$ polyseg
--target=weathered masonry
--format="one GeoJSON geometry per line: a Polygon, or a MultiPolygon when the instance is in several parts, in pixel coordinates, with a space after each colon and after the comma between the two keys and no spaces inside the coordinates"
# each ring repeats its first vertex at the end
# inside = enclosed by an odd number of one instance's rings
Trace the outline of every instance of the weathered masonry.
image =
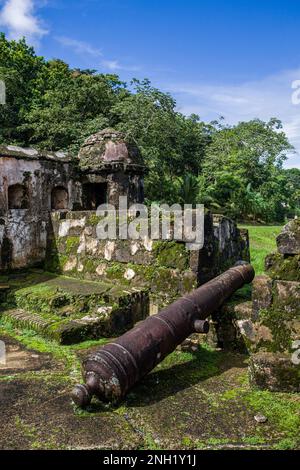
{"type": "Polygon", "coordinates": [[[211,332],[207,340],[226,349],[239,349],[250,354],[249,377],[253,386],[271,391],[300,392],[300,220],[296,219],[289,222],[277,238],[278,251],[267,256],[265,262],[266,275],[258,276],[254,279],[252,293],[252,301],[240,303],[234,300],[224,306],[218,314],[213,317],[211,332]]]}
{"type": "Polygon", "coordinates": [[[239,260],[249,260],[248,231],[239,230],[233,220],[207,213],[205,217],[205,244],[200,251],[188,251],[184,241],[152,240],[146,236],[143,240],[99,240],[96,235],[96,227],[99,221],[95,211],[100,204],[109,203],[118,208],[119,196],[127,196],[128,204],[144,202],[144,177],[146,170],[138,148],[126,140],[122,134],[111,129],[107,129],[87,138],[76,158],[60,152],[41,152],[34,149],[25,149],[12,146],[0,147],[0,272],[6,277],[11,289],[5,315],[19,324],[29,325],[62,342],[78,341],[87,337],[109,336],[127,329],[138,320],[152,313],[156,313],[160,308],[209,280],[233,265],[239,260]],[[13,271],[39,267],[44,274],[23,276],[23,281],[19,283],[11,279],[13,271]]]}
{"type": "Polygon", "coordinates": [[[45,257],[49,219],[49,215],[52,208],[71,210],[79,199],[80,186],[76,182],[76,178],[73,166],[70,159],[66,155],[59,153],[41,153],[33,149],[22,149],[17,147],[9,146],[0,148],[0,270],[4,271],[8,269],[23,268],[43,261],[45,257]]]}
{"type": "Polygon", "coordinates": [[[61,152],[41,152],[34,149],[25,149],[12,146],[0,147],[0,270],[23,268],[45,261],[47,236],[51,229],[50,213],[57,211],[64,212],[80,210],[95,210],[101,204],[106,202],[117,205],[120,195],[127,195],[129,202],[143,202],[143,175],[145,171],[138,150],[125,142],[120,134],[110,130],[105,130],[87,139],[80,152],[80,159],[69,156],[61,152]]]}

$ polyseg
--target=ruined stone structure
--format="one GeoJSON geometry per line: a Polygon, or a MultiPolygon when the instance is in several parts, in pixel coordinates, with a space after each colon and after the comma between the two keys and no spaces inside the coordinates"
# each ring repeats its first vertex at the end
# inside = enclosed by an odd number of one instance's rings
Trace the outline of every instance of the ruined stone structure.
{"type": "Polygon", "coordinates": [[[205,247],[200,250],[189,251],[184,241],[178,241],[152,240],[147,237],[142,240],[97,240],[96,229],[99,219],[94,212],[71,212],[64,214],[57,212],[52,214],[52,233],[49,239],[46,267],[47,271],[54,271],[77,278],[96,281],[115,282],[124,287],[143,288],[150,290],[151,314],[157,313],[159,309],[177,298],[211,279],[240,259],[249,259],[249,254],[247,234],[239,231],[231,220],[224,218],[215,220],[211,214],[207,214],[205,220],[205,247]]]}
{"type": "Polygon", "coordinates": [[[129,204],[134,203],[142,203],[144,200],[144,181],[145,167],[141,156],[139,150],[136,145],[126,141],[121,133],[111,129],[106,129],[88,138],[84,143],[79,154],[79,164],[81,172],[81,179],[84,197],[83,204],[85,209],[92,210],[96,210],[99,205],[104,203],[108,203],[118,207],[120,196],[127,196],[129,204]]]}
{"type": "Polygon", "coordinates": [[[96,210],[100,204],[108,203],[118,207],[119,196],[127,196],[129,203],[142,203],[144,199],[144,189],[143,178],[146,170],[138,148],[126,140],[121,133],[108,129],[91,136],[85,141],[77,157],[73,158],[63,153],[40,152],[33,149],[23,149],[11,146],[0,147],[0,269],[11,289],[6,298],[6,309],[4,315],[17,324],[30,326],[64,343],[90,338],[119,334],[150,313],[156,313],[160,308],[216,276],[242,259],[249,260],[249,245],[247,231],[238,230],[235,223],[228,218],[207,213],[205,217],[205,242],[202,250],[188,251],[184,240],[152,240],[146,236],[141,240],[99,240],[95,232],[99,221],[96,210]],[[15,281],[16,275],[10,272],[21,268],[26,269],[38,266],[42,271],[24,275],[20,282],[15,281]]]}
{"type": "Polygon", "coordinates": [[[274,391],[299,392],[300,388],[300,220],[295,219],[287,224],[277,239],[278,251],[267,256],[265,261],[266,275],[256,277],[253,283],[252,301],[244,303],[232,302],[224,306],[222,310],[214,319],[214,337],[215,343],[228,349],[241,349],[250,353],[249,377],[253,386],[274,391]]]}
{"type": "Polygon", "coordinates": [[[41,152],[34,149],[24,149],[12,146],[0,147],[0,270],[23,268],[44,261],[46,247],[47,235],[51,230],[51,222],[49,218],[50,212],[61,211],[94,210],[102,203],[118,204],[119,196],[127,195],[129,203],[143,202],[143,177],[145,170],[138,149],[125,141],[121,134],[111,130],[106,130],[90,137],[83,145],[78,158],[73,158],[61,152],[41,152]]]}
{"type": "Polygon", "coordinates": [[[62,153],[39,152],[33,149],[22,149],[17,147],[0,147],[0,271],[22,268],[42,262],[45,257],[50,210],[72,210],[80,200],[80,185],[77,180],[72,162],[68,156],[62,153]]]}

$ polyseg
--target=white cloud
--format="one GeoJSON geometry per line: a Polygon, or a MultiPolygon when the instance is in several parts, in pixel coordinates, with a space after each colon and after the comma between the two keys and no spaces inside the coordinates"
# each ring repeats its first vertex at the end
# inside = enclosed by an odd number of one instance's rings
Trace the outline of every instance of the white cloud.
{"type": "Polygon", "coordinates": [[[292,104],[292,84],[294,80],[300,79],[300,69],[281,72],[257,81],[247,82],[237,85],[208,85],[204,83],[195,83],[169,84],[165,87],[176,95],[179,110],[185,114],[197,113],[205,120],[215,119],[221,115],[225,117],[227,122],[234,124],[240,121],[252,119],[256,117],[267,121],[270,117],[278,117],[282,121],[284,129],[291,143],[295,146],[297,154],[291,155],[286,164],[287,167],[300,167],[300,105],[292,104]]]}
{"type": "Polygon", "coordinates": [[[133,71],[131,72],[139,71],[140,69],[140,67],[136,66],[128,66],[120,64],[118,61],[114,60],[103,60],[101,63],[102,66],[106,69],[113,71],[117,71],[121,70],[126,71],[133,71]]]}
{"type": "MultiPolygon", "coordinates": [[[[62,36],[58,36],[60,37],[55,37],[55,40],[65,47],[72,49],[76,54],[81,55],[87,55],[95,57],[102,57],[103,55],[102,51],[98,48],[96,48],[90,44],[79,40],[62,36]]],[[[140,70],[140,68],[136,66],[129,66],[121,64],[117,60],[113,60],[103,59],[100,64],[102,68],[111,71],[115,72],[120,71],[129,71],[134,72],[140,70]]]]}
{"type": "Polygon", "coordinates": [[[45,2],[38,2],[31,0],[6,0],[0,12],[0,26],[7,28],[9,39],[19,39],[24,36],[25,36],[28,41],[35,42],[48,33],[48,31],[44,28],[40,19],[36,16],[35,11],[37,7],[45,2]]]}
{"type": "Polygon", "coordinates": [[[102,53],[100,49],[96,48],[85,42],[74,39],[67,37],[62,36],[54,38],[59,42],[59,43],[66,47],[68,47],[72,49],[75,53],[82,55],[87,54],[96,57],[101,57],[102,53]]]}

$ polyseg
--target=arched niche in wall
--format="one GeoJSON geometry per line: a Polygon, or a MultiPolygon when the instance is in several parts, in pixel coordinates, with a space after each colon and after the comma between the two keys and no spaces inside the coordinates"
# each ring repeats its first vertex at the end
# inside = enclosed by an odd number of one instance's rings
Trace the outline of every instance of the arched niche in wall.
{"type": "Polygon", "coordinates": [[[28,209],[29,207],[29,200],[27,188],[24,185],[20,184],[16,184],[8,187],[8,206],[9,210],[16,209],[28,209]]]}
{"type": "Polygon", "coordinates": [[[54,210],[67,210],[68,208],[69,198],[68,191],[65,187],[61,186],[56,186],[58,187],[53,188],[51,195],[51,209],[54,210]]]}
{"type": "Polygon", "coordinates": [[[107,181],[103,183],[87,183],[83,184],[83,210],[96,210],[99,206],[108,202],[108,186],[107,181]]]}

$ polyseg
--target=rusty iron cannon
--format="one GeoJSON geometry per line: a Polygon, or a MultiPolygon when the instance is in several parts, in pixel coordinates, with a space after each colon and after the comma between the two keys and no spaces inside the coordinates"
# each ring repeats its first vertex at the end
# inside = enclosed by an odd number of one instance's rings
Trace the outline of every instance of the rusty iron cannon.
{"type": "Polygon", "coordinates": [[[219,308],[231,295],[245,284],[252,282],[255,274],[254,270],[250,264],[241,264],[230,269],[186,296],[181,298],[155,315],[149,317],[113,342],[104,346],[89,356],[83,363],[83,376],[85,384],[77,385],[72,392],[72,399],[80,408],[89,405],[94,394],[101,401],[115,402],[122,398],[139,380],[147,374],[189,336],[193,333],[207,333],[209,329],[207,318],[219,308]]]}

